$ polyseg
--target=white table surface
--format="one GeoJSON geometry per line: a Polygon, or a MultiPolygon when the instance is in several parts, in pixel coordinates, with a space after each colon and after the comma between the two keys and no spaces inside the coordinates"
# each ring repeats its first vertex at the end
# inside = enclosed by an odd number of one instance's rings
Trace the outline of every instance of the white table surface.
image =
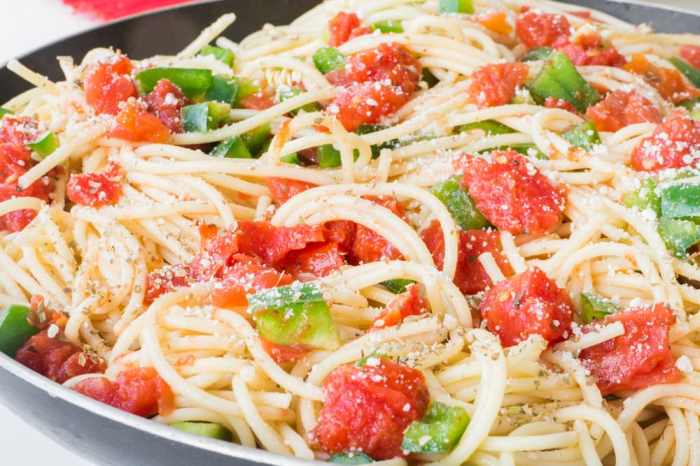
{"type": "MultiPolygon", "coordinates": [[[[0,5],[5,7],[0,15],[0,63],[64,36],[89,28],[94,23],[88,19],[72,15],[55,0],[0,0],[0,5]],[[11,3],[11,9],[6,8],[11,3]]],[[[2,464],[21,464],[30,466],[46,464],[53,466],[92,466],[88,463],[59,446],[51,440],[31,428],[31,421],[25,421],[15,416],[0,404],[0,435],[2,451],[2,464]]],[[[696,0],[664,0],[650,3],[682,6],[686,8],[700,10],[700,2],[696,0]]]]}

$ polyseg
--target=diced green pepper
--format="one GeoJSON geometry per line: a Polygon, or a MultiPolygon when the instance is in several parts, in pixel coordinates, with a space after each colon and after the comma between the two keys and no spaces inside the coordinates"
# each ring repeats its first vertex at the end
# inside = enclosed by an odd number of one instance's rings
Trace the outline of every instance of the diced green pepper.
{"type": "Polygon", "coordinates": [[[59,140],[55,133],[51,131],[47,131],[36,139],[35,141],[27,144],[28,147],[41,158],[43,158],[49,155],[55,151],[59,146],[59,140]]]}
{"type": "Polygon", "coordinates": [[[544,153],[533,143],[523,143],[521,144],[513,144],[509,146],[504,146],[504,150],[505,149],[509,148],[519,153],[528,157],[532,157],[539,160],[546,160],[550,158],[544,153]]]}
{"type": "Polygon", "coordinates": [[[600,136],[592,122],[585,122],[568,131],[562,135],[564,139],[573,145],[588,151],[592,151],[596,145],[600,145],[602,142],[600,136]]]}
{"type": "Polygon", "coordinates": [[[30,314],[30,310],[27,306],[14,304],[7,307],[0,312],[0,351],[13,358],[17,351],[28,339],[39,331],[39,330],[30,323],[28,319],[30,314]]]}
{"type": "Polygon", "coordinates": [[[553,51],[553,49],[549,47],[541,47],[530,50],[522,59],[523,62],[545,60],[549,58],[553,51]]]}
{"type": "Polygon", "coordinates": [[[337,48],[331,47],[320,47],[314,54],[312,58],[314,64],[319,71],[324,74],[343,68],[346,62],[345,57],[337,48]]]}
{"type": "Polygon", "coordinates": [[[240,107],[241,103],[243,99],[260,91],[260,89],[252,80],[245,78],[238,78],[234,77],[233,80],[238,86],[238,91],[234,105],[234,107],[240,107]]]}
{"type": "Polygon", "coordinates": [[[700,241],[700,226],[694,222],[689,220],[661,217],[658,223],[658,231],[666,246],[673,255],[679,258],[686,258],[688,249],[696,244],[700,241]]]}
{"type": "Polygon", "coordinates": [[[437,453],[450,452],[459,440],[469,424],[469,415],[463,407],[449,406],[439,402],[432,402],[425,416],[419,421],[412,422],[405,432],[402,444],[402,450],[410,452],[437,453]]]}
{"type": "Polygon", "coordinates": [[[678,71],[680,71],[695,87],[700,88],[700,70],[694,67],[688,63],[681,59],[676,57],[672,57],[670,61],[678,71]]]}
{"type": "Polygon", "coordinates": [[[495,120],[484,120],[482,121],[474,122],[457,127],[457,132],[465,132],[475,130],[480,130],[484,131],[485,135],[488,136],[515,133],[515,130],[495,120]]]}
{"type": "Polygon", "coordinates": [[[438,84],[440,81],[430,70],[429,68],[423,68],[421,72],[421,81],[425,82],[427,84],[428,88],[431,88],[438,84]]]}
{"type": "Polygon", "coordinates": [[[339,338],[331,316],[329,308],[322,295],[318,286],[312,283],[296,283],[286,287],[280,287],[261,291],[249,298],[249,308],[261,337],[271,342],[282,345],[303,344],[311,347],[331,350],[339,347],[339,338]]]}
{"type": "MultiPolygon", "coordinates": [[[[371,146],[372,156],[374,158],[378,158],[382,149],[392,149],[400,145],[399,141],[395,139],[387,141],[380,144],[371,146]]],[[[363,135],[372,133],[386,129],[386,126],[380,125],[372,125],[366,124],[362,125],[356,130],[357,134],[363,135]]]]}
{"type": "Polygon", "coordinates": [[[600,95],[579,73],[574,65],[566,55],[560,52],[553,52],[547,60],[542,70],[529,86],[529,90],[538,103],[543,103],[548,96],[570,102],[579,112],[584,112],[587,108],[600,100],[600,95]]]}
{"type": "Polygon", "coordinates": [[[238,100],[239,86],[238,82],[226,77],[217,75],[212,78],[212,83],[205,96],[205,100],[210,101],[215,101],[233,105],[238,100]]]}
{"type": "Polygon", "coordinates": [[[640,188],[623,196],[623,201],[626,207],[631,208],[635,208],[641,211],[652,210],[657,216],[657,217],[661,215],[661,200],[657,192],[657,182],[651,178],[646,178],[641,183],[640,188]]]}
{"type": "Polygon", "coordinates": [[[190,132],[207,132],[208,130],[217,128],[228,120],[230,112],[230,105],[218,102],[203,102],[205,103],[195,104],[183,107],[181,111],[181,115],[185,131],[190,132]]]}
{"type": "Polygon", "coordinates": [[[661,205],[661,216],[668,218],[677,218],[700,217],[700,184],[691,184],[683,183],[681,184],[673,184],[662,189],[660,193],[661,205]]]}
{"type": "Polygon", "coordinates": [[[14,113],[13,112],[5,108],[1,107],[0,108],[0,119],[6,115],[10,114],[14,113]]]}
{"type": "Polygon", "coordinates": [[[380,283],[384,286],[391,292],[395,294],[399,294],[405,292],[407,287],[412,284],[417,283],[413,280],[409,279],[391,279],[393,280],[388,280],[380,283]]]}
{"type": "Polygon", "coordinates": [[[404,32],[401,20],[384,20],[376,22],[371,25],[371,29],[374,31],[378,30],[384,33],[400,33],[404,32]]]}
{"type": "Polygon", "coordinates": [[[317,154],[318,164],[320,168],[335,168],[341,166],[341,153],[330,144],[326,144],[318,147],[317,154]]]}
{"type": "Polygon", "coordinates": [[[372,463],[375,461],[367,455],[363,453],[357,452],[352,452],[350,453],[343,453],[335,454],[330,457],[329,462],[337,464],[350,465],[359,465],[372,463]]]}
{"type": "Polygon", "coordinates": [[[584,323],[591,323],[592,321],[601,319],[608,315],[612,314],[618,310],[618,306],[612,301],[592,293],[585,292],[580,294],[581,302],[581,318],[584,323]]]}
{"type": "Polygon", "coordinates": [[[442,13],[460,13],[473,14],[474,12],[473,0],[439,0],[439,11],[442,13]]]}
{"type": "Polygon", "coordinates": [[[282,157],[280,159],[281,162],[289,164],[298,165],[302,165],[302,163],[297,153],[293,153],[282,157]]]}
{"type": "Polygon", "coordinates": [[[696,120],[700,120],[700,98],[691,99],[681,102],[679,105],[687,109],[690,113],[690,117],[696,120]]]}
{"type": "Polygon", "coordinates": [[[265,124],[254,129],[242,135],[242,138],[252,155],[256,158],[263,152],[263,150],[272,137],[271,128],[269,124],[265,124]]]}
{"type": "Polygon", "coordinates": [[[234,52],[228,49],[215,46],[207,45],[200,50],[199,55],[205,56],[210,55],[222,62],[226,64],[227,66],[232,67],[234,63],[235,57],[234,52]]]}
{"type": "Polygon", "coordinates": [[[220,424],[208,422],[177,422],[169,425],[172,427],[187,433],[200,436],[227,441],[231,441],[232,435],[230,431],[220,424]]]}
{"type": "Polygon", "coordinates": [[[477,209],[468,193],[462,186],[460,182],[460,177],[454,176],[432,187],[431,192],[445,205],[457,224],[464,230],[479,229],[486,227],[489,223],[486,219],[477,209]]]}
{"type": "Polygon", "coordinates": [[[147,69],[138,73],[136,77],[140,89],[143,94],[151,92],[159,81],[163,79],[169,80],[181,90],[188,98],[192,99],[203,96],[212,85],[213,75],[211,71],[206,69],[180,68],[159,67],[147,69]]]}
{"type": "Polygon", "coordinates": [[[210,154],[217,157],[230,158],[244,158],[248,159],[253,158],[250,152],[241,137],[237,136],[220,143],[214,148],[210,154]]]}
{"type": "MultiPolygon", "coordinates": [[[[278,93],[279,101],[281,102],[289,99],[299,95],[304,91],[300,90],[302,89],[283,86],[279,88],[278,93]]],[[[293,110],[290,114],[293,115],[297,115],[300,110],[302,110],[308,113],[317,111],[321,110],[319,104],[315,102],[311,102],[298,109],[293,110]]]]}

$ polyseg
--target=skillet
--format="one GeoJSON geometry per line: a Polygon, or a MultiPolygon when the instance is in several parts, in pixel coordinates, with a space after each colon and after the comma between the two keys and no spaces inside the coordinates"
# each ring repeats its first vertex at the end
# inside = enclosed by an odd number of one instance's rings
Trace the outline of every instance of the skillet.
{"type": "MultiPolygon", "coordinates": [[[[328,463],[310,462],[207,438],[192,436],[168,427],[128,414],[75,393],[41,376],[0,353],[0,401],[34,427],[72,451],[101,466],[222,466],[284,465],[297,466],[328,463]]],[[[61,78],[56,56],[68,55],[80,60],[85,53],[96,47],[113,46],[138,59],[158,54],[175,53],[184,47],[204,28],[220,15],[234,10],[239,18],[225,35],[237,41],[260,28],[264,23],[285,24],[316,4],[319,0],[218,0],[170,9],[131,18],[87,31],[36,50],[21,59],[25,65],[53,79],[61,78]]],[[[658,31],[700,33],[700,16],[685,11],[603,0],[572,0],[568,2],[601,10],[632,23],[649,23],[658,31]]],[[[0,104],[27,89],[27,84],[3,67],[0,71],[0,104]]]]}

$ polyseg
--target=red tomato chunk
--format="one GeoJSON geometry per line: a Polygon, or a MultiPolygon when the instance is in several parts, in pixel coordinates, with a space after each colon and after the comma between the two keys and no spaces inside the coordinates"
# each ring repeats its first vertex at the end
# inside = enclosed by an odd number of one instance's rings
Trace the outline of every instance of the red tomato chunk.
{"type": "Polygon", "coordinates": [[[485,158],[477,156],[465,156],[457,164],[463,169],[464,177],[463,181],[480,212],[494,225],[501,230],[507,230],[516,235],[523,233],[538,235],[546,234],[554,230],[560,222],[565,204],[563,194],[523,156],[512,150],[506,151],[495,151],[485,158]]]}
{"type": "Polygon", "coordinates": [[[116,118],[116,125],[112,130],[110,134],[111,136],[135,142],[145,142],[162,143],[167,141],[170,137],[170,130],[162,123],[160,119],[146,110],[145,107],[137,102],[129,102],[124,109],[120,111],[116,118]]]}
{"type": "Polygon", "coordinates": [[[304,249],[308,244],[321,242],[325,240],[323,227],[319,225],[299,225],[292,227],[277,227],[267,222],[240,221],[238,227],[238,244],[241,252],[259,257],[266,263],[274,266],[282,262],[290,252],[304,249]]]}
{"type": "Polygon", "coordinates": [[[72,174],[67,184],[66,192],[68,197],[73,203],[86,206],[97,207],[116,204],[122,196],[122,174],[121,167],[116,163],[110,162],[105,173],[72,174]]]}
{"type": "Polygon", "coordinates": [[[374,321],[374,328],[382,328],[399,324],[407,317],[421,314],[428,309],[428,305],[420,294],[420,288],[415,284],[409,286],[406,291],[396,296],[393,300],[389,302],[380,317],[374,321]]]}
{"type": "Polygon", "coordinates": [[[591,33],[578,36],[572,43],[568,37],[563,37],[555,42],[554,47],[566,54],[573,63],[578,66],[591,66],[591,65],[616,67],[623,66],[626,62],[625,57],[618,52],[613,46],[604,44],[601,37],[596,33],[591,33]]]}
{"type": "Polygon", "coordinates": [[[273,359],[278,364],[285,364],[297,361],[305,356],[311,350],[304,345],[285,345],[277,344],[261,338],[262,345],[265,350],[273,359]]]}
{"type": "Polygon", "coordinates": [[[700,68],[700,47],[691,45],[684,45],[680,47],[679,52],[681,58],[696,68],[700,68]]]}
{"type": "Polygon", "coordinates": [[[468,91],[471,101],[482,107],[500,106],[511,103],[515,95],[517,88],[525,83],[528,77],[529,70],[526,64],[518,63],[505,63],[484,66],[476,70],[471,76],[468,91]]]}
{"type": "Polygon", "coordinates": [[[158,82],[155,87],[145,98],[149,111],[153,114],[173,133],[179,133],[183,132],[183,124],[181,120],[181,111],[183,107],[189,104],[189,100],[184,95],[178,87],[168,80],[164,79],[158,82]]]}
{"type": "Polygon", "coordinates": [[[503,346],[511,346],[525,340],[531,335],[540,335],[547,341],[552,344],[568,338],[574,311],[573,305],[566,291],[560,288],[539,269],[535,268],[498,283],[487,292],[479,308],[489,330],[498,335],[503,346]]]}
{"type": "MultiPolygon", "coordinates": [[[[485,290],[492,285],[491,280],[478,258],[482,253],[491,253],[502,272],[506,275],[512,274],[513,272],[506,258],[502,255],[499,235],[497,231],[477,230],[459,231],[459,243],[457,267],[453,283],[465,294],[475,294],[485,290]]],[[[444,262],[444,238],[440,224],[437,220],[433,220],[429,227],[422,232],[422,238],[432,255],[437,267],[442,269],[444,262]]]]}
{"type": "Polygon", "coordinates": [[[404,430],[413,421],[423,417],[429,402],[429,392],[422,373],[414,369],[401,365],[389,360],[370,357],[364,366],[345,365],[338,367],[325,379],[323,387],[326,398],[319,415],[319,420],[313,434],[316,443],[324,451],[330,454],[352,451],[361,451],[377,460],[389,459],[398,456],[402,456],[401,445],[404,430]]]}
{"type": "Polygon", "coordinates": [[[78,383],[74,389],[84,395],[127,412],[144,417],[151,417],[158,414],[167,415],[175,408],[174,395],[170,387],[158,374],[154,368],[129,368],[119,373],[115,381],[104,378],[89,378],[78,383]]]}
{"type": "Polygon", "coordinates": [[[598,131],[603,131],[614,132],[632,124],[647,122],[657,123],[661,122],[661,116],[660,112],[652,102],[634,90],[630,91],[625,91],[617,90],[607,94],[604,99],[595,105],[588,108],[586,112],[586,118],[594,123],[598,131]]]}
{"type": "Polygon", "coordinates": [[[679,103],[692,98],[700,96],[700,91],[688,83],[681,73],[674,68],[670,68],[658,66],[653,63],[642,53],[637,53],[632,56],[631,61],[624,66],[626,70],[639,75],[649,84],[657,89],[663,98],[673,103],[679,103]]]}
{"type": "Polygon", "coordinates": [[[698,167],[698,155],[700,151],[700,122],[691,119],[684,113],[676,112],[665,119],[655,130],[653,134],[636,146],[631,155],[631,167],[638,171],[656,171],[669,168],[698,167]]]}
{"type": "MultiPolygon", "coordinates": [[[[351,253],[351,260],[355,263],[362,263],[379,261],[384,260],[396,260],[402,257],[400,251],[384,238],[374,231],[362,225],[356,225],[355,236],[351,253]]],[[[367,196],[365,198],[374,202],[388,209],[398,216],[404,218],[404,209],[394,198],[386,197],[367,196]]]]}
{"type": "Polygon", "coordinates": [[[315,185],[303,181],[281,178],[276,178],[266,178],[265,182],[270,192],[271,199],[278,205],[284,204],[289,199],[302,192],[315,187],[315,185]]]}
{"type": "Polygon", "coordinates": [[[683,376],[675,366],[675,360],[670,349],[669,330],[675,321],[672,311],[664,305],[659,304],[648,308],[633,308],[606,318],[604,324],[620,322],[624,325],[625,331],[623,335],[581,351],[580,358],[583,364],[597,380],[597,384],[604,395],[621,391],[636,390],[653,385],[678,382],[683,376]]]}
{"type": "Polygon", "coordinates": [[[133,65],[127,57],[120,55],[116,55],[106,62],[100,63],[92,67],[85,79],[84,86],[87,103],[94,109],[97,114],[107,114],[116,115],[120,110],[120,104],[127,101],[131,97],[138,97],[136,85],[130,75],[133,69],[133,65]]]}
{"type": "Polygon", "coordinates": [[[325,276],[344,266],[346,262],[337,244],[332,242],[313,244],[300,251],[290,253],[285,260],[286,265],[285,269],[297,278],[302,278],[304,274],[312,276],[308,278],[325,276]]]}
{"type": "Polygon", "coordinates": [[[568,38],[571,34],[571,27],[566,17],[562,15],[543,13],[537,13],[533,11],[526,11],[518,16],[516,23],[516,35],[525,46],[529,48],[533,48],[551,46],[558,40],[562,38],[568,38]]]}
{"type": "Polygon", "coordinates": [[[351,39],[371,32],[370,28],[362,26],[361,21],[355,13],[351,12],[340,12],[330,20],[328,25],[329,31],[329,45],[335,47],[343,44],[351,39]]]}

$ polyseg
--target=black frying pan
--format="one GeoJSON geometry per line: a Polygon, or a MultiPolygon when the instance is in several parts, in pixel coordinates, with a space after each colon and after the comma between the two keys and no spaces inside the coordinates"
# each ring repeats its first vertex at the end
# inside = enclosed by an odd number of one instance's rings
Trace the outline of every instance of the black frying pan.
{"type": "MultiPolygon", "coordinates": [[[[0,401],[32,425],[71,450],[103,466],[250,466],[255,464],[308,465],[312,463],[220,441],[196,437],[120,411],[82,396],[44,378],[0,353],[0,401]]],[[[239,18],[226,35],[236,41],[259,29],[264,23],[285,24],[316,4],[319,0],[223,0],[172,9],[115,23],[74,36],[45,47],[22,58],[22,62],[31,68],[54,79],[61,79],[55,56],[68,55],[80,60],[85,53],[94,47],[111,46],[121,49],[133,58],[143,58],[157,54],[174,53],[183,48],[205,27],[222,14],[234,11],[239,18]]],[[[577,0],[568,2],[602,10],[633,23],[649,23],[659,31],[700,33],[700,16],[685,12],[606,0],[577,0]]],[[[0,104],[26,89],[28,85],[5,69],[0,69],[0,104]]],[[[3,458],[1,462],[5,465],[9,458],[3,458]]]]}

